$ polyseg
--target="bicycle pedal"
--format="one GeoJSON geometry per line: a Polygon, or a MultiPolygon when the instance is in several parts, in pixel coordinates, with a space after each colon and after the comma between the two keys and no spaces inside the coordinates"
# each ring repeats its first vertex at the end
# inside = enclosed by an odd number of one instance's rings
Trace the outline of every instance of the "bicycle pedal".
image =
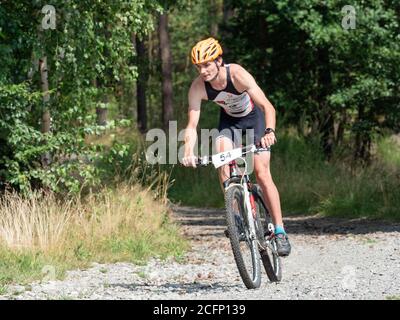
{"type": "Polygon", "coordinates": [[[274,234],[273,232],[269,231],[265,231],[264,234],[264,238],[273,238],[274,234]]]}

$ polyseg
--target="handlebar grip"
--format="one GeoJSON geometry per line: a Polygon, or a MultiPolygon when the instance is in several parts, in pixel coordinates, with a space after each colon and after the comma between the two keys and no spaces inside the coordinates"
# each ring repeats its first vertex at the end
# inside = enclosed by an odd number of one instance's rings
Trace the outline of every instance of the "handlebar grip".
{"type": "Polygon", "coordinates": [[[261,145],[261,143],[259,143],[254,146],[256,146],[256,150],[255,153],[266,151],[270,152],[271,150],[271,146],[267,147],[268,148],[263,148],[261,145]]]}

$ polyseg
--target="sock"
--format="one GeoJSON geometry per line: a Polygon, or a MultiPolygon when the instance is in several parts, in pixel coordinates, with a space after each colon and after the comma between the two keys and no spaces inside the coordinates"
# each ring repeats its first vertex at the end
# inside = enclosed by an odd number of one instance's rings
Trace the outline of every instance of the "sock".
{"type": "Polygon", "coordinates": [[[277,225],[275,225],[275,234],[282,234],[286,235],[286,233],[283,226],[277,225]]]}

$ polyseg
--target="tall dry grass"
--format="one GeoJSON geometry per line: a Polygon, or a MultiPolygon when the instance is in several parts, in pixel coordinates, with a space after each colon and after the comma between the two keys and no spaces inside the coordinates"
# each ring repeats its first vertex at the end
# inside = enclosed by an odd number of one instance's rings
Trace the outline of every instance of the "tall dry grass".
{"type": "Polygon", "coordinates": [[[154,193],[137,185],[121,184],[113,190],[107,189],[87,195],[84,199],[76,198],[66,201],[60,201],[52,194],[41,195],[35,194],[28,198],[22,198],[16,193],[8,192],[0,199],[0,286],[5,283],[32,280],[41,276],[41,271],[44,265],[53,265],[60,275],[66,270],[78,267],[86,267],[92,262],[102,263],[120,261],[143,262],[150,257],[182,256],[187,247],[187,243],[181,236],[179,228],[169,219],[169,210],[163,201],[156,201],[154,193]]]}
{"type": "Polygon", "coordinates": [[[68,229],[71,224],[74,211],[72,200],[63,202],[57,201],[53,194],[49,194],[43,197],[38,193],[32,193],[32,197],[24,198],[15,192],[6,192],[0,199],[0,237],[2,244],[10,248],[18,248],[22,249],[27,248],[47,251],[61,245],[65,240],[68,229]]]}

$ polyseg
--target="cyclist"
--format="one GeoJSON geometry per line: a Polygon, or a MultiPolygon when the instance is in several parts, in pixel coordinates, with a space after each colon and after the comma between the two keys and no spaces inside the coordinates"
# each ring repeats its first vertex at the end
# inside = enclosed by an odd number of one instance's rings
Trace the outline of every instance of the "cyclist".
{"type": "MultiPolygon", "coordinates": [[[[224,64],[222,57],[222,48],[216,39],[210,38],[198,42],[192,49],[190,58],[200,74],[192,83],[188,95],[189,106],[188,111],[188,123],[186,128],[184,156],[182,160],[183,165],[196,167],[194,152],[194,148],[197,137],[197,127],[200,115],[201,100],[211,100],[221,106],[219,128],[220,134],[216,140],[216,149],[218,153],[233,149],[239,133],[236,129],[254,129],[254,143],[268,149],[276,142],[275,127],[275,110],[250,73],[238,64],[224,64]]],[[[257,181],[261,188],[268,206],[270,210],[275,227],[277,249],[279,256],[286,256],[290,254],[291,248],[288,237],[285,231],[282,216],[279,193],[272,179],[270,171],[270,152],[262,152],[254,155],[254,169],[257,181]]],[[[219,177],[221,184],[229,177],[229,166],[225,165],[219,169],[219,177]]]]}

